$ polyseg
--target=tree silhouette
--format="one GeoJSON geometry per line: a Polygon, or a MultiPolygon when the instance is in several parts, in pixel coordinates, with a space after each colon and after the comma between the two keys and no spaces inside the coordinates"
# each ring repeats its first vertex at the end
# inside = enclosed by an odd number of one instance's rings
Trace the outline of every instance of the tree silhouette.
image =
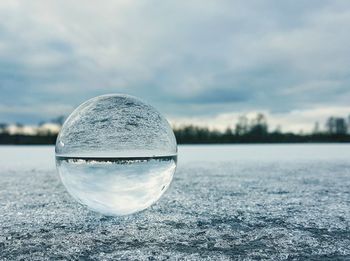
{"type": "Polygon", "coordinates": [[[328,133],[330,134],[341,135],[345,135],[347,132],[347,124],[345,119],[344,118],[330,117],[327,121],[326,125],[328,133]]]}
{"type": "MultiPolygon", "coordinates": [[[[347,133],[350,122],[350,115],[348,121],[340,117],[330,117],[326,123],[326,132],[319,131],[319,124],[316,123],[313,133],[309,134],[300,133],[298,134],[281,132],[281,126],[278,126],[275,131],[269,132],[268,122],[265,116],[261,112],[250,120],[244,115],[240,116],[235,126],[234,132],[231,128],[227,128],[223,133],[216,130],[209,130],[208,128],[189,125],[174,129],[175,136],[179,144],[224,143],[284,143],[317,142],[350,142],[350,135],[347,133]]],[[[57,133],[53,133],[45,131],[36,135],[26,135],[20,132],[16,134],[11,135],[6,131],[8,126],[4,123],[0,125],[0,144],[55,144],[57,133]]],[[[52,121],[59,125],[63,123],[64,117],[59,117],[52,121]]],[[[25,127],[21,124],[17,124],[18,128],[25,127]]]]}

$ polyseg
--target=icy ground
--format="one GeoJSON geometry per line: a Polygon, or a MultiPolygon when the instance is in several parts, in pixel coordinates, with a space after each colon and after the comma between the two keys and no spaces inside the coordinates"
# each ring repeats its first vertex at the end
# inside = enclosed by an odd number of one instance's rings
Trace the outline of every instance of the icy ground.
{"type": "Polygon", "coordinates": [[[90,211],[75,203],[67,193],[57,177],[54,164],[53,147],[0,147],[0,260],[154,260],[161,259],[196,260],[267,259],[280,260],[285,259],[350,260],[350,145],[247,145],[243,146],[184,146],[179,149],[179,166],[171,187],[156,205],[137,215],[119,218],[105,217],[90,211]]]}

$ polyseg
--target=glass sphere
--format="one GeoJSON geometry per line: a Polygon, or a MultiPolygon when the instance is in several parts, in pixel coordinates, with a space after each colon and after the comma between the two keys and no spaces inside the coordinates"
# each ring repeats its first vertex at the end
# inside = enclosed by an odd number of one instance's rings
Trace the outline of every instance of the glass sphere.
{"type": "Polygon", "coordinates": [[[65,122],[57,138],[56,145],[56,166],[61,179],[68,192],[79,202],[91,209],[106,215],[124,215],[142,211],[157,201],[169,186],[176,168],[177,156],[177,146],[174,134],[166,119],[153,107],[132,96],[117,94],[110,94],[96,97],[87,101],[74,110],[65,122]]]}

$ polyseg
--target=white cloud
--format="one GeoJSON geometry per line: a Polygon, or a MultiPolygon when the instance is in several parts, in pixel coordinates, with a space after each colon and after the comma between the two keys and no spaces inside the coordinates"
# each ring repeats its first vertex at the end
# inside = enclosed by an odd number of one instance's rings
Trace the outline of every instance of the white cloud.
{"type": "Polygon", "coordinates": [[[318,122],[320,127],[320,131],[324,131],[326,122],[329,117],[336,115],[347,119],[350,115],[350,106],[347,107],[337,107],[317,108],[305,110],[294,110],[284,113],[272,113],[268,111],[249,111],[226,113],[219,114],[211,117],[196,117],[172,118],[170,121],[175,128],[188,125],[193,125],[203,127],[207,127],[212,130],[224,131],[228,128],[234,129],[239,117],[241,116],[245,116],[250,120],[256,117],[256,113],[262,113],[266,116],[269,126],[271,132],[281,127],[283,132],[289,132],[300,133],[298,132],[311,133],[314,129],[315,123],[318,122]]]}

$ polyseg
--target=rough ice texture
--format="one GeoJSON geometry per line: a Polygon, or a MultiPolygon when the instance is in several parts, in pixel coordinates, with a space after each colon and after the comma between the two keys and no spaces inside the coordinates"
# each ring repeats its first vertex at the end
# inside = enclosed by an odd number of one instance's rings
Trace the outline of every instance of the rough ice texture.
{"type": "Polygon", "coordinates": [[[58,179],[54,168],[53,149],[40,147],[18,148],[0,147],[0,260],[165,260],[239,260],[264,259],[281,260],[286,259],[309,260],[331,259],[338,260],[350,260],[350,145],[290,146],[278,146],[188,146],[179,148],[179,166],[172,185],[159,202],[149,209],[136,215],[120,218],[104,217],[88,210],[71,199],[58,179]],[[29,153],[32,160],[23,157],[29,153]]]}
{"type": "Polygon", "coordinates": [[[134,97],[125,95],[104,95],[89,100],[78,107],[69,117],[65,123],[58,137],[56,147],[56,153],[59,155],[69,156],[106,157],[146,157],[175,155],[177,151],[175,138],[173,132],[166,119],[157,111],[151,106],[134,97]]]}

